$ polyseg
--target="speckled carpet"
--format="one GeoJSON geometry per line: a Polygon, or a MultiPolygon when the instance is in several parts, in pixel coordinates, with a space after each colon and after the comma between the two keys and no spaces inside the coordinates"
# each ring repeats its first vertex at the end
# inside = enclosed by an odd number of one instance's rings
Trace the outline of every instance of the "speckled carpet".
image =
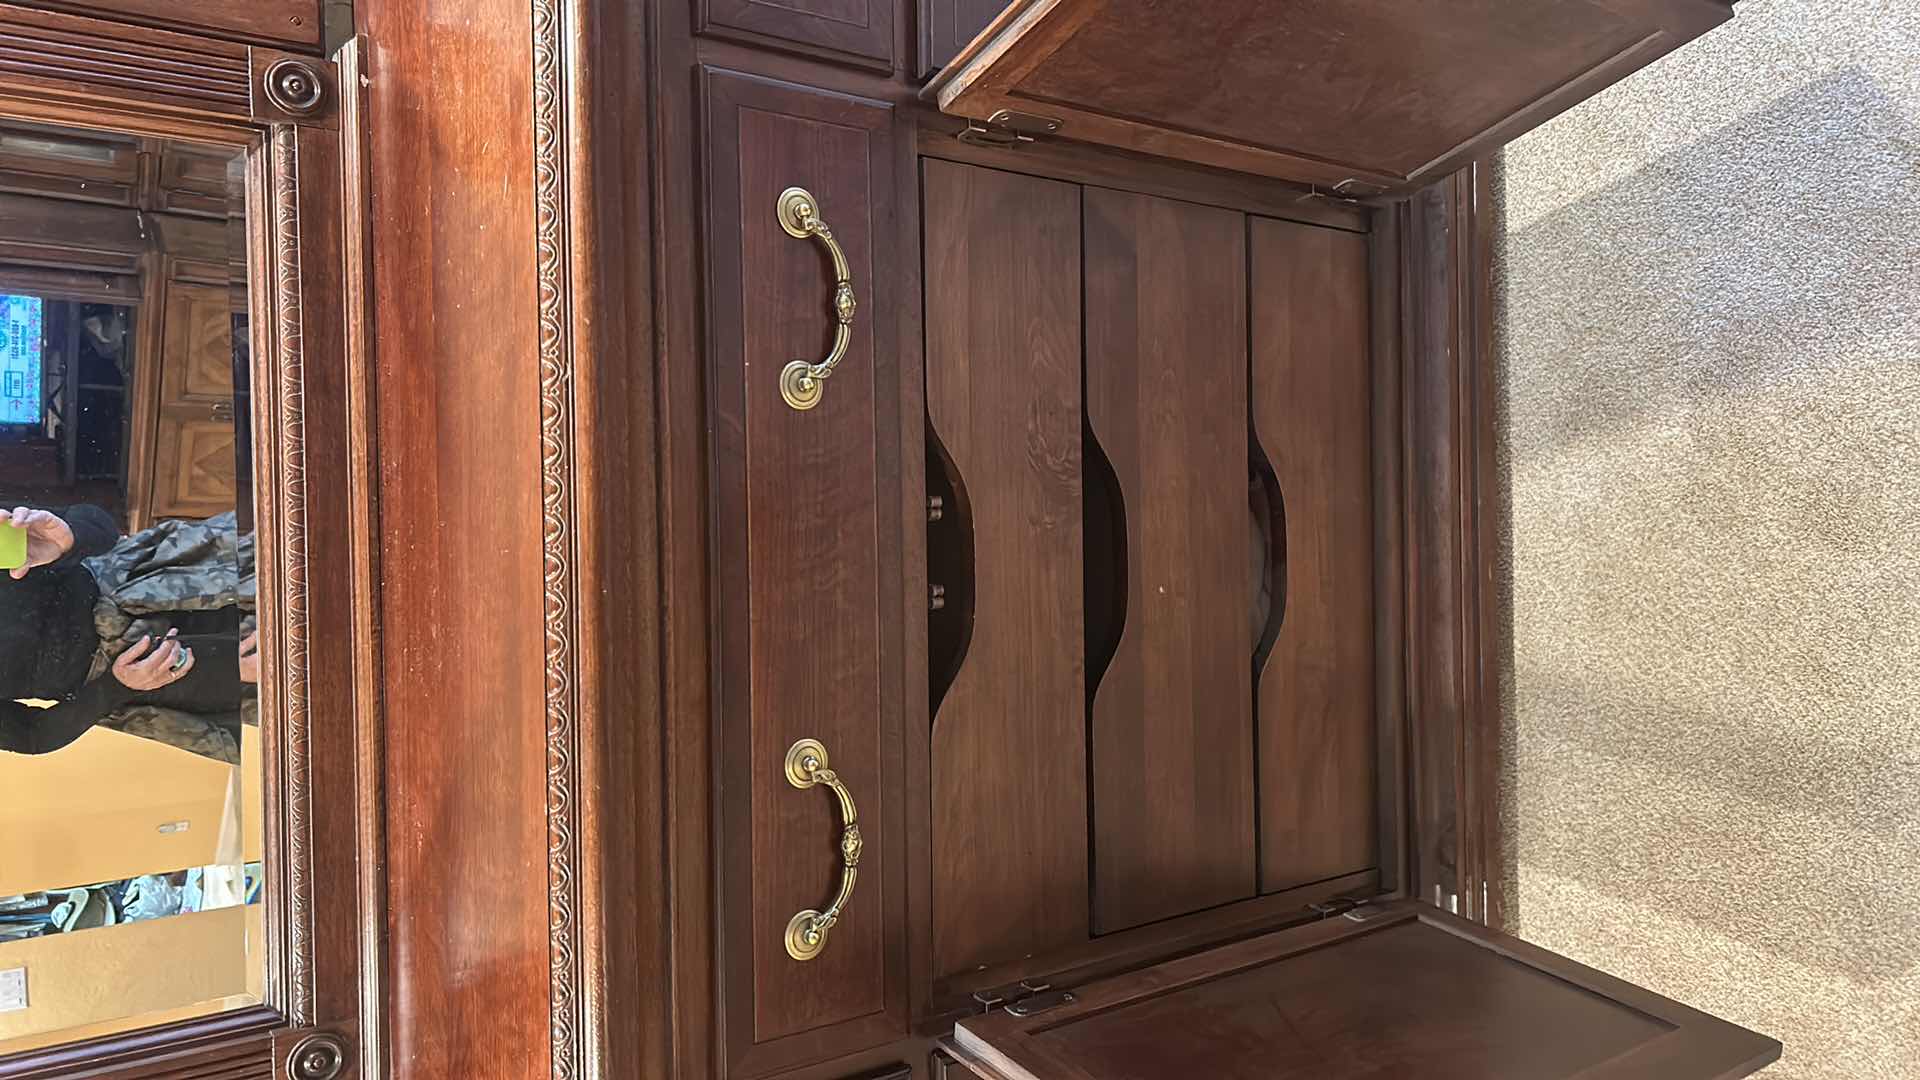
{"type": "Polygon", "coordinates": [[[1920,1078],[1920,0],[1745,0],[1735,22],[1514,144],[1502,161],[1498,347],[1504,385],[1501,461],[1511,497],[1507,572],[1514,676],[1507,690],[1507,772],[1504,787],[1513,930],[1531,940],[1780,1038],[1788,1049],[1766,1078],[1920,1078]]]}

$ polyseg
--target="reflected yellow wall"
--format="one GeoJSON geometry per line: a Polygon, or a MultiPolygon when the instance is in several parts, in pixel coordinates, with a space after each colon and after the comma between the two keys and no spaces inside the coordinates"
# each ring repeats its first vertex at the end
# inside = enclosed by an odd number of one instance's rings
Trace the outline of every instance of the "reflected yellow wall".
{"type": "MultiPolygon", "coordinates": [[[[205,865],[214,862],[231,767],[158,743],[98,727],[67,748],[52,754],[32,756],[0,753],[0,896],[93,883],[205,865]],[[188,821],[186,831],[162,835],[160,825],[188,821]]],[[[260,757],[257,728],[243,729],[242,766],[242,825],[246,860],[261,858],[260,757]]]]}
{"type": "Polygon", "coordinates": [[[81,1027],[96,1035],[112,1028],[134,1025],[105,1023],[133,1017],[140,1026],[208,1009],[257,1001],[261,982],[259,952],[261,907],[254,904],[0,944],[0,969],[28,968],[29,1009],[0,1013],[0,1055],[77,1037],[81,1027]]]}

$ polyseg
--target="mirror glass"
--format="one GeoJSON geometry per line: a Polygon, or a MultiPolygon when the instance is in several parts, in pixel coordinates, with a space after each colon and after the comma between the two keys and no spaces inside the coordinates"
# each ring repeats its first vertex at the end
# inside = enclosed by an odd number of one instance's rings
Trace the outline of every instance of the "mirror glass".
{"type": "Polygon", "coordinates": [[[262,837],[247,264],[244,149],[0,119],[0,818],[0,1055],[260,1001],[262,837]]]}

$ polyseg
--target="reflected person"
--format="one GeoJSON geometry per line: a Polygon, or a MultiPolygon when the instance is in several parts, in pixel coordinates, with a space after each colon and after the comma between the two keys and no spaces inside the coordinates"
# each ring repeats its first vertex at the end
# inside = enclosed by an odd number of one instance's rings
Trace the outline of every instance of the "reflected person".
{"type": "Polygon", "coordinates": [[[0,751],[39,755],[65,748],[116,710],[132,705],[154,705],[197,714],[230,714],[239,708],[245,683],[258,681],[258,655],[251,652],[253,639],[238,641],[238,609],[169,613],[160,620],[172,626],[165,634],[139,637],[102,671],[89,678],[102,643],[94,615],[101,590],[83,560],[111,551],[120,535],[112,518],[99,508],[82,503],[59,513],[20,506],[0,519],[27,532],[27,562],[0,580],[0,751]],[[23,704],[20,698],[54,701],[51,709],[23,704]]]}

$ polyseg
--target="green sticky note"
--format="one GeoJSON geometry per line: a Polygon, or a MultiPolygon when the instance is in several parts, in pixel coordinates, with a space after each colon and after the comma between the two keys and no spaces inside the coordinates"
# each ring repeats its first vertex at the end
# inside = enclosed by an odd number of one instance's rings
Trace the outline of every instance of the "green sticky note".
{"type": "Polygon", "coordinates": [[[0,523],[0,570],[10,570],[25,565],[27,561],[27,534],[25,530],[8,523],[0,523]]]}

